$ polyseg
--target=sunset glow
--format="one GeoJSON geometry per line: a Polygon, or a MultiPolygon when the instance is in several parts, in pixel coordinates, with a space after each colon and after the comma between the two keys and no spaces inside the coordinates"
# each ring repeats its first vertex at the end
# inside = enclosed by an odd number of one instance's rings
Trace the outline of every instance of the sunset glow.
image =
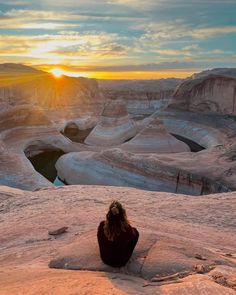
{"type": "Polygon", "coordinates": [[[57,68],[53,69],[50,71],[56,78],[60,78],[63,74],[63,71],[60,69],[57,68]]]}
{"type": "Polygon", "coordinates": [[[236,1],[231,1],[155,0],[149,0],[144,2],[140,0],[124,1],[96,1],[92,0],[82,1],[65,0],[55,1],[46,0],[37,2],[29,0],[0,1],[0,63],[21,63],[41,69],[51,73],[58,78],[63,75],[75,77],[82,76],[86,77],[112,79],[152,79],[170,77],[186,77],[203,69],[218,67],[236,67],[236,21],[235,17],[236,1]]]}

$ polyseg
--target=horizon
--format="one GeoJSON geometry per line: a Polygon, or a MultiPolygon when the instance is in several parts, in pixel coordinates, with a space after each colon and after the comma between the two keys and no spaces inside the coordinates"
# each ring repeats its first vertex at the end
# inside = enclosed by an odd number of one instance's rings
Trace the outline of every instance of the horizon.
{"type": "Polygon", "coordinates": [[[232,0],[221,1],[217,0],[199,1],[175,0],[149,0],[145,2],[138,0],[97,1],[91,0],[85,1],[63,0],[53,1],[43,0],[38,3],[28,0],[10,0],[6,3],[0,0],[0,63],[20,63],[53,73],[58,76],[62,75],[100,79],[123,80],[152,80],[166,78],[187,78],[193,74],[207,69],[231,67],[236,67],[236,21],[235,16],[236,2],[232,0]]]}

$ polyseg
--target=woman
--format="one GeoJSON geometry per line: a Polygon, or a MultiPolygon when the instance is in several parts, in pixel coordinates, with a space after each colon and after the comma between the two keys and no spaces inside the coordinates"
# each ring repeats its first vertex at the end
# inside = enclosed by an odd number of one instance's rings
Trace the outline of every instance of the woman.
{"type": "Polygon", "coordinates": [[[120,267],[125,265],[128,261],[131,256],[139,237],[139,233],[136,228],[132,227],[127,219],[125,210],[122,206],[118,201],[113,201],[110,206],[108,212],[106,216],[106,221],[101,222],[98,228],[97,236],[99,245],[100,253],[101,258],[104,263],[114,267],[120,267]]]}

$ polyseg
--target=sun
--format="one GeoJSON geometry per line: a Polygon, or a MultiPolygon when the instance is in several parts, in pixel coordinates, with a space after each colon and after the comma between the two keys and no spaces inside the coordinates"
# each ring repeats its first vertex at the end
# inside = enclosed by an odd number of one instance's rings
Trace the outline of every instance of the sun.
{"type": "Polygon", "coordinates": [[[51,70],[50,73],[51,73],[55,76],[54,77],[58,78],[62,77],[63,74],[63,70],[62,70],[58,68],[55,68],[51,70]]]}

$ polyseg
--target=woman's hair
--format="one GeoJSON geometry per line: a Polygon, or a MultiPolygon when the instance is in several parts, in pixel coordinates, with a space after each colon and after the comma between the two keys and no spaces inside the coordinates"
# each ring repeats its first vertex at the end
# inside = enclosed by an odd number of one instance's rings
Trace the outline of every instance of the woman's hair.
{"type": "Polygon", "coordinates": [[[122,207],[121,203],[117,201],[113,201],[110,206],[109,209],[108,213],[106,215],[106,219],[104,227],[104,233],[108,240],[113,241],[116,236],[119,236],[122,231],[125,232],[127,227],[129,226],[129,222],[127,219],[126,212],[124,208],[122,207]]]}

